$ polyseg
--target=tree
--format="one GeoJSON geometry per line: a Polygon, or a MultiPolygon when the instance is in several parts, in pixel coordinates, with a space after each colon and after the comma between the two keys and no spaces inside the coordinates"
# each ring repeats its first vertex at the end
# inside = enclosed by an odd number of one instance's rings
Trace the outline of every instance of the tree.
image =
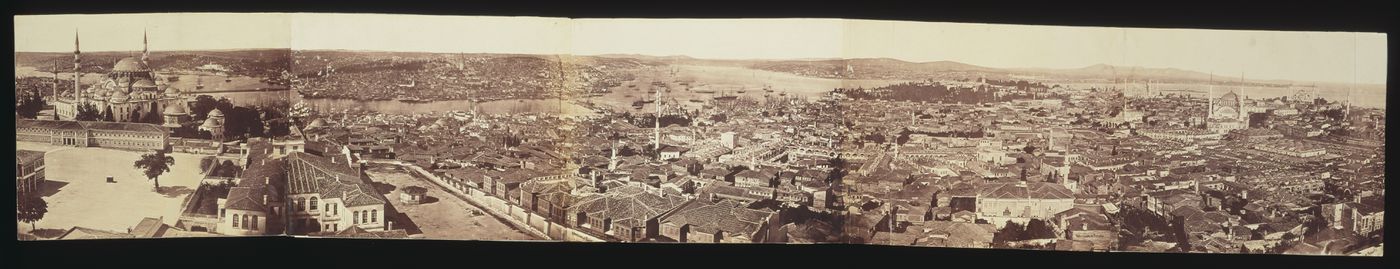
{"type": "Polygon", "coordinates": [[[16,217],[18,221],[30,223],[32,229],[36,228],[33,223],[43,218],[47,211],[47,204],[38,193],[32,192],[22,192],[18,198],[16,217]]]}
{"type": "Polygon", "coordinates": [[[103,116],[94,105],[90,104],[82,104],[77,106],[77,108],[75,116],[75,120],[80,121],[94,121],[101,120],[103,116]]]}
{"type": "Polygon", "coordinates": [[[1026,232],[1022,235],[1024,236],[1023,240],[1056,238],[1057,236],[1053,228],[1044,221],[1037,219],[1031,219],[1026,227],[1026,232]]]}
{"type": "Polygon", "coordinates": [[[112,122],[116,122],[115,116],[111,108],[111,106],[104,106],[104,110],[102,113],[102,121],[112,122]]]}
{"type": "Polygon", "coordinates": [[[201,121],[207,118],[207,113],[216,108],[218,101],[211,96],[207,95],[200,95],[195,98],[195,100],[190,106],[191,110],[190,110],[192,118],[197,121],[201,121]]]}
{"type": "Polygon", "coordinates": [[[137,109],[133,109],[129,114],[128,118],[128,122],[135,123],[141,123],[142,121],[142,114],[140,109],[139,108],[137,109]]]}
{"type": "Polygon", "coordinates": [[[1006,244],[1007,242],[1020,241],[1024,238],[1025,227],[1020,224],[1010,220],[1008,220],[1004,227],[997,232],[994,236],[994,242],[1001,244],[1006,244]]]}
{"type": "Polygon", "coordinates": [[[29,119],[36,118],[38,114],[38,112],[42,110],[44,105],[44,101],[42,97],[36,93],[22,100],[16,107],[16,112],[20,117],[29,119]]]}
{"type": "Polygon", "coordinates": [[[143,156],[134,163],[134,168],[140,169],[144,169],[144,175],[148,177],[148,179],[153,181],[155,190],[159,191],[159,186],[158,177],[164,173],[170,171],[170,167],[175,163],[173,157],[168,156],[162,151],[155,151],[154,153],[141,155],[143,156]]]}

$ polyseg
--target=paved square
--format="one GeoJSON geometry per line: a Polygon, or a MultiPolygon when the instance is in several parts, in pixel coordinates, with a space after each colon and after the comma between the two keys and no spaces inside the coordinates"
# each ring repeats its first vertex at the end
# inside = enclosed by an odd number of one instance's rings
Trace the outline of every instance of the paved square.
{"type": "MultiPolygon", "coordinates": [[[[120,232],[134,226],[145,217],[163,218],[166,224],[173,225],[180,215],[180,204],[197,186],[201,178],[198,168],[200,156],[180,153],[170,154],[175,160],[170,172],[159,177],[160,184],[167,194],[156,193],[152,188],[152,182],[145,178],[141,170],[133,168],[132,164],[145,152],[126,151],[110,149],[69,147],[27,142],[17,142],[17,149],[45,151],[46,174],[45,193],[52,194],[44,198],[48,204],[48,211],[44,218],[34,224],[39,229],[68,229],[76,226],[120,232]],[[106,183],[106,176],[113,176],[116,183],[106,183]]],[[[27,224],[20,224],[21,231],[29,232],[31,226],[27,224]]]]}

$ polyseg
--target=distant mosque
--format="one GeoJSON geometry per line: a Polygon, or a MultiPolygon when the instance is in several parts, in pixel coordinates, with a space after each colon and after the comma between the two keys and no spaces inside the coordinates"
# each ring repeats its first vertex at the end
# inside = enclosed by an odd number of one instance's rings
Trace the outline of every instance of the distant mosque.
{"type": "Polygon", "coordinates": [[[100,114],[110,111],[113,119],[118,122],[131,122],[133,112],[143,118],[155,115],[162,117],[164,126],[172,128],[181,127],[189,118],[187,105],[191,98],[177,89],[161,81],[150,66],[147,36],[143,35],[143,49],[140,58],[128,57],[121,59],[114,64],[101,81],[84,89],[80,83],[82,74],[82,61],[78,37],[75,32],[75,48],[73,57],[73,74],[74,88],[60,93],[56,85],[54,89],[55,101],[54,107],[59,120],[75,120],[78,106],[84,104],[92,104],[100,114]]]}
{"type": "Polygon", "coordinates": [[[1223,133],[1235,130],[1248,128],[1249,124],[1249,118],[1244,106],[1244,98],[1238,95],[1232,90],[1218,97],[1214,97],[1213,84],[1210,92],[1208,113],[1206,121],[1207,129],[1216,133],[1223,133]]]}

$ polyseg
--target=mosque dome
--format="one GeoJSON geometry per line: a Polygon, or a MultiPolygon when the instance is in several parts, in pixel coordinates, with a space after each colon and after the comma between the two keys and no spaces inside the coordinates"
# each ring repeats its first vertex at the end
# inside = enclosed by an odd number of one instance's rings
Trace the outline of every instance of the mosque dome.
{"type": "Polygon", "coordinates": [[[132,57],[128,57],[120,60],[113,66],[112,71],[119,72],[138,72],[149,71],[149,67],[143,62],[136,58],[132,57]]]}
{"type": "Polygon", "coordinates": [[[176,96],[180,94],[181,92],[177,89],[174,87],[166,87],[164,91],[164,94],[168,96],[176,96]]]}
{"type": "Polygon", "coordinates": [[[210,111],[207,116],[208,118],[223,117],[224,117],[224,113],[219,109],[218,110],[217,108],[210,111]]]}
{"type": "MultiPolygon", "coordinates": [[[[211,117],[206,119],[203,124],[198,127],[203,130],[211,131],[222,126],[222,122],[220,118],[211,117]]],[[[218,111],[217,109],[213,111],[218,111]]]]}
{"type": "Polygon", "coordinates": [[[183,105],[176,104],[167,106],[164,112],[164,115],[180,116],[189,114],[183,105]]]}

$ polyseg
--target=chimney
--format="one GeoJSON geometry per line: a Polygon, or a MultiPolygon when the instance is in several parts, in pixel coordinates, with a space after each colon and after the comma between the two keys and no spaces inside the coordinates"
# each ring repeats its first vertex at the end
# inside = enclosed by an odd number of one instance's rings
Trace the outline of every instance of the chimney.
{"type": "Polygon", "coordinates": [[[264,184],[267,185],[271,184],[270,183],[270,177],[267,177],[265,176],[264,184]]]}
{"type": "Polygon", "coordinates": [[[393,228],[393,222],[391,221],[387,221],[386,219],[386,230],[392,230],[393,228]]]}
{"type": "Polygon", "coordinates": [[[262,201],[263,199],[263,203],[265,206],[268,202],[268,195],[264,194],[262,198],[263,198],[262,201]]]}

